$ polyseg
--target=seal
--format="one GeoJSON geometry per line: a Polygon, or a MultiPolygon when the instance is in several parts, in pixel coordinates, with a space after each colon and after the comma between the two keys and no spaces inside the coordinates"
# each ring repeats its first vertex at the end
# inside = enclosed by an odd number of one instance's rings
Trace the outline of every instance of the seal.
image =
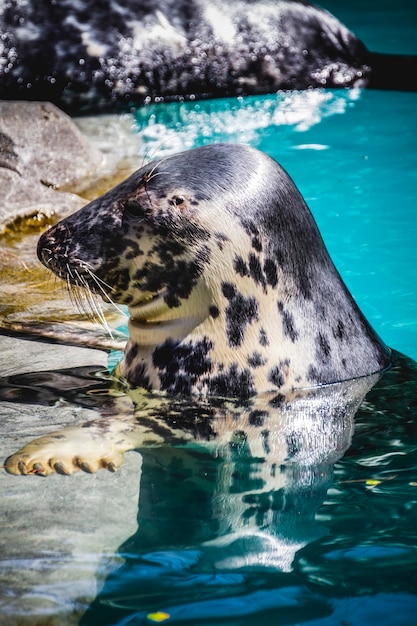
{"type": "Polygon", "coordinates": [[[129,314],[129,338],[123,358],[117,370],[131,385],[175,395],[238,397],[243,399],[266,391],[285,392],[348,380],[380,372],[390,364],[390,353],[361,313],[334,266],[307,205],[288,174],[269,156],[245,145],[213,144],[148,163],[119,185],[48,230],[39,240],[38,257],[47,267],[70,284],[87,289],[117,303],[127,305],[129,314]]]}
{"type": "Polygon", "coordinates": [[[219,97],[276,92],[281,89],[304,89],[314,87],[368,87],[382,89],[417,90],[417,57],[371,53],[362,42],[331,14],[303,0],[156,0],[150,2],[131,0],[79,0],[75,3],[69,0],[52,3],[48,0],[9,0],[0,9],[0,99],[49,100],[68,112],[95,111],[126,105],[173,99],[219,97]]]}

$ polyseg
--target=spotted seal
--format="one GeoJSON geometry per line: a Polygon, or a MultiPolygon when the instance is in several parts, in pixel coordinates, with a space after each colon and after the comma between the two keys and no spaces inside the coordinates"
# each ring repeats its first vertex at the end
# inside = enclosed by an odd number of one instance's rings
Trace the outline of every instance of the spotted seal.
{"type": "Polygon", "coordinates": [[[389,365],[390,354],[357,307],[330,258],[309,209],[288,174],[270,156],[244,145],[213,144],[148,163],[119,185],[47,231],[39,240],[38,258],[59,277],[129,307],[129,340],[118,372],[132,385],[176,395],[237,397],[246,398],[267,391],[285,392],[348,380],[381,371],[389,365]]]}
{"type": "Polygon", "coordinates": [[[71,112],[109,108],[117,104],[140,104],[153,101],[202,97],[218,97],[275,92],[280,89],[302,89],[314,87],[371,87],[381,89],[417,89],[416,57],[373,53],[330,13],[303,0],[158,0],[138,2],[134,0],[103,0],[98,3],[93,0],[61,0],[52,4],[49,0],[7,0],[0,8],[0,99],[48,100],[71,112]]]}
{"type": "Polygon", "coordinates": [[[256,457],[261,449],[270,461],[270,477],[278,459],[293,458],[294,429],[297,424],[324,457],[332,446],[320,440],[322,431],[333,437],[338,422],[342,433],[350,433],[354,414],[363,397],[390,363],[391,355],[360,312],[329,257],[311,213],[295,185],[279,164],[264,153],[244,145],[213,144],[150,162],[119,185],[48,230],[39,240],[38,254],[43,264],[74,287],[86,289],[129,308],[129,337],[124,356],[115,373],[129,383],[128,395],[135,409],[118,406],[103,418],[55,432],[29,443],[5,461],[7,471],[18,474],[71,473],[78,470],[95,471],[102,467],[113,471],[121,464],[125,450],[158,446],[227,445],[241,436],[256,457]]]}

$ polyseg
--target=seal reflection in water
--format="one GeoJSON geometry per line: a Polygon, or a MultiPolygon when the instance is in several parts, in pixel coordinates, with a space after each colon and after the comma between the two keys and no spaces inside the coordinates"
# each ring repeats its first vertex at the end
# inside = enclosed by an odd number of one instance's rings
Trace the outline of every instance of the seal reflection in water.
{"type": "Polygon", "coordinates": [[[119,185],[46,232],[39,241],[38,256],[47,267],[69,283],[102,294],[105,298],[129,306],[129,338],[123,359],[115,371],[133,388],[141,388],[134,419],[122,417],[81,429],[72,428],[56,437],[38,439],[5,461],[8,471],[18,473],[59,471],[67,474],[79,468],[94,470],[102,466],[113,469],[121,462],[123,450],[138,446],[203,439],[189,411],[182,415],[178,398],[191,398],[196,420],[207,410],[217,426],[206,430],[207,439],[231,436],[236,429],[236,414],[222,398],[233,398],[246,406],[238,428],[247,440],[279,453],[278,458],[287,458],[287,440],[269,443],[264,439],[277,420],[296,420],[302,415],[328,415],[329,430],[335,416],[352,414],[365,393],[390,362],[390,354],[357,307],[329,257],[311,213],[291,179],[276,162],[264,154],[247,146],[216,144],[188,151],[147,164],[119,185]],[[155,405],[163,416],[172,409],[175,419],[157,419],[155,405]],[[326,392],[316,390],[330,384],[326,392]],[[309,397],[312,408],[306,412],[309,397]],[[152,406],[153,417],[146,416],[152,406]]]}

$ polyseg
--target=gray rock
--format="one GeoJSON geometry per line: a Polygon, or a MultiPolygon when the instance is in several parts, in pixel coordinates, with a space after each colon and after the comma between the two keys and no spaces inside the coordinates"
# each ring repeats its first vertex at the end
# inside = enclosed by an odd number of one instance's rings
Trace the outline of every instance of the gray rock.
{"type": "Polygon", "coordinates": [[[67,188],[81,187],[82,182],[95,173],[103,161],[103,155],[82,134],[71,118],[50,103],[42,102],[0,102],[0,234],[7,225],[19,218],[50,216],[60,217],[81,207],[86,201],[76,194],[63,191],[67,188]]]}
{"type": "Polygon", "coordinates": [[[107,355],[105,351],[49,343],[0,335],[0,353],[2,357],[0,363],[0,377],[3,378],[10,375],[31,372],[48,371],[63,368],[79,367],[85,365],[96,365],[100,368],[107,368],[107,355]]]}
{"type": "MultiPolygon", "coordinates": [[[[114,474],[104,471],[91,475],[80,472],[72,476],[52,475],[47,478],[36,476],[13,476],[0,469],[0,625],[10,626],[26,624],[44,626],[77,624],[79,619],[96,595],[109,572],[120,564],[121,558],[117,553],[118,547],[136,531],[141,463],[141,456],[131,451],[126,455],[124,465],[114,474]]],[[[50,406],[29,402],[0,402],[0,427],[1,453],[4,459],[32,439],[68,425],[99,417],[96,410],[78,407],[61,398],[50,406]]],[[[7,375],[90,365],[106,367],[106,352],[50,344],[0,336],[0,352],[3,356],[0,371],[3,384],[7,375]]]]}

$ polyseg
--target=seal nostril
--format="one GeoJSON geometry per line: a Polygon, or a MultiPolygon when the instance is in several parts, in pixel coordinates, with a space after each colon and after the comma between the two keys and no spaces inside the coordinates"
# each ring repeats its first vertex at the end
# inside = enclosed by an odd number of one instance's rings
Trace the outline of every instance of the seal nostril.
{"type": "Polygon", "coordinates": [[[48,266],[53,255],[54,239],[49,235],[49,231],[48,231],[41,236],[38,242],[37,249],[37,254],[38,258],[44,265],[48,266]]]}
{"type": "Polygon", "coordinates": [[[45,259],[44,256],[46,248],[46,239],[45,235],[42,235],[38,241],[37,248],[37,256],[39,260],[43,263],[45,263],[45,259]]]}
{"type": "Polygon", "coordinates": [[[52,253],[50,249],[48,248],[44,248],[41,253],[41,261],[46,265],[48,265],[52,258],[52,253]]]}

